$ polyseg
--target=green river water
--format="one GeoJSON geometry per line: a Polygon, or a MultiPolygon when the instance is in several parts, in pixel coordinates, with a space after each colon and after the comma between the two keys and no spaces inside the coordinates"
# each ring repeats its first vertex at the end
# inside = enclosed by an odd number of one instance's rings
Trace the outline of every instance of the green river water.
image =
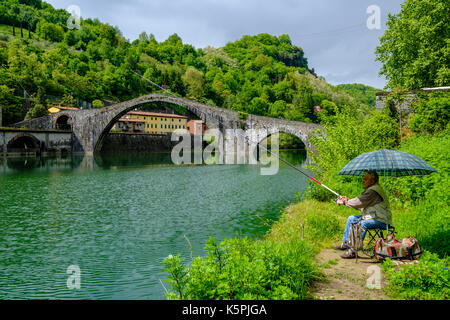
{"type": "MultiPolygon", "coordinates": [[[[172,165],[169,153],[100,156],[69,156],[65,158],[0,158],[0,299],[165,299],[163,284],[166,276],[162,271],[164,257],[179,253],[190,263],[191,250],[187,238],[192,246],[193,256],[203,255],[207,239],[212,236],[219,240],[235,236],[257,238],[263,235],[280,215],[282,209],[296,198],[296,194],[305,188],[307,178],[282,163],[276,175],[260,175],[260,165],[172,165]],[[77,265],[81,271],[79,289],[69,289],[67,267],[77,265]]],[[[302,151],[283,151],[279,155],[296,165],[300,165],[306,160],[302,151]]]]}

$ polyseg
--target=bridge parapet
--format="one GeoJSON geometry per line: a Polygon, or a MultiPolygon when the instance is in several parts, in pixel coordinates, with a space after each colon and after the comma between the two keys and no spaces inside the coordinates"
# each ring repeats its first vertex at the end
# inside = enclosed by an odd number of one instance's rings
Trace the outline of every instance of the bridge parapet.
{"type": "Polygon", "coordinates": [[[218,128],[222,131],[229,128],[236,129],[266,129],[269,135],[278,132],[285,132],[299,137],[308,148],[312,147],[308,140],[308,135],[318,129],[324,129],[320,125],[253,115],[249,114],[246,120],[243,124],[243,128],[237,112],[233,110],[220,108],[208,105],[192,100],[161,94],[150,94],[99,109],[70,110],[47,116],[22,122],[15,124],[16,128],[24,126],[30,129],[54,129],[55,127],[57,118],[64,114],[71,119],[73,138],[73,151],[89,154],[100,151],[105,138],[116,121],[126,113],[144,104],[159,102],[163,102],[180,106],[185,108],[199,117],[211,128],[218,128]]]}

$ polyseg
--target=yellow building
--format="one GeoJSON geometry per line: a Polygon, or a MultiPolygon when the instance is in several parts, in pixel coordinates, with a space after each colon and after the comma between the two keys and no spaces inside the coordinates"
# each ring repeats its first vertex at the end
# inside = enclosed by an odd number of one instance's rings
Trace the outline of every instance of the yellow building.
{"type": "Polygon", "coordinates": [[[68,110],[68,111],[73,110],[80,110],[77,108],[73,107],[57,106],[53,106],[47,110],[50,114],[59,113],[57,112],[68,110]]]}
{"type": "Polygon", "coordinates": [[[145,121],[145,133],[164,134],[168,134],[178,129],[187,129],[187,117],[181,115],[173,114],[156,113],[152,112],[140,111],[131,111],[126,114],[132,119],[139,119],[145,121]]]}

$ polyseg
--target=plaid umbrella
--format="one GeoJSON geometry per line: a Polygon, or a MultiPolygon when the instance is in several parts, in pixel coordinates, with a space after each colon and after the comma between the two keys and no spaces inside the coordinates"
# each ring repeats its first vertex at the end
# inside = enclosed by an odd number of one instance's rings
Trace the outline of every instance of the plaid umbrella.
{"type": "MultiPolygon", "coordinates": [[[[339,173],[341,175],[348,175],[363,176],[369,171],[375,171],[380,176],[398,176],[421,175],[429,174],[437,171],[423,160],[416,156],[409,153],[395,150],[376,150],[378,151],[369,152],[359,155],[348,163],[339,173]]],[[[385,179],[385,188],[386,196],[387,198],[386,181],[386,177],[385,179]]],[[[388,217],[386,205],[386,220],[388,217]]],[[[386,230],[388,234],[388,225],[386,225],[386,230]]]]}
{"type": "Polygon", "coordinates": [[[393,150],[376,150],[378,151],[369,152],[359,155],[348,163],[339,173],[341,175],[349,175],[362,176],[369,171],[376,171],[380,176],[390,176],[426,175],[437,171],[423,160],[416,156],[406,152],[393,150]]]}

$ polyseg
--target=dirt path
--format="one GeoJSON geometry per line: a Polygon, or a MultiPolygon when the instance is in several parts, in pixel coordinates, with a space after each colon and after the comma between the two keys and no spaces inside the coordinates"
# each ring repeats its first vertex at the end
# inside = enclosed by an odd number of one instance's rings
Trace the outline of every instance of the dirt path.
{"type": "Polygon", "coordinates": [[[390,300],[384,293],[382,289],[369,289],[367,286],[367,281],[369,278],[374,279],[378,273],[381,277],[381,287],[383,287],[383,275],[380,264],[360,253],[357,264],[354,259],[343,259],[339,256],[345,251],[341,251],[330,249],[324,249],[315,257],[321,266],[323,271],[328,279],[326,282],[317,282],[312,290],[312,296],[316,299],[354,300],[390,300]]]}

